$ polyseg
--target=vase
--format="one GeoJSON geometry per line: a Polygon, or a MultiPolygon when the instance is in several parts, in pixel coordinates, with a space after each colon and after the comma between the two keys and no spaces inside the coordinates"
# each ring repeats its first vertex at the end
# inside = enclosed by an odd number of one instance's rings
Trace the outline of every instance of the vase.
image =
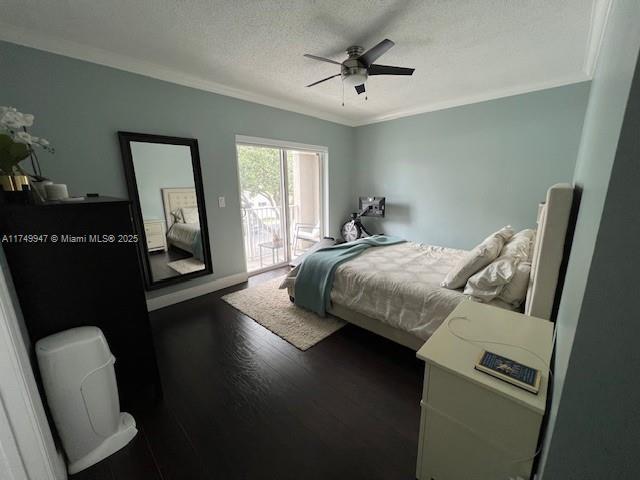
{"type": "Polygon", "coordinates": [[[31,190],[31,186],[30,184],[29,177],[26,175],[14,175],[13,178],[13,183],[16,191],[27,191],[31,190]]]}
{"type": "Polygon", "coordinates": [[[15,191],[15,185],[13,181],[13,177],[10,175],[0,175],[0,187],[1,187],[3,191],[8,192],[15,191]]]}
{"type": "Polygon", "coordinates": [[[13,204],[20,204],[24,205],[33,203],[33,198],[30,184],[28,176],[22,175],[4,176],[0,176],[0,181],[2,184],[2,194],[0,199],[0,203],[13,204]]]}

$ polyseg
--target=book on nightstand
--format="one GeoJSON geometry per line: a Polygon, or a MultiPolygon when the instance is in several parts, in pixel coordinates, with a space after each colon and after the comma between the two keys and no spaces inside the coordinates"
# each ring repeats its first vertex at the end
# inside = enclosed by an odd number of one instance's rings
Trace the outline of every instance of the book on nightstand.
{"type": "Polygon", "coordinates": [[[538,394],[540,383],[540,371],[515,361],[484,350],[475,366],[476,369],[535,394],[538,394]]]}

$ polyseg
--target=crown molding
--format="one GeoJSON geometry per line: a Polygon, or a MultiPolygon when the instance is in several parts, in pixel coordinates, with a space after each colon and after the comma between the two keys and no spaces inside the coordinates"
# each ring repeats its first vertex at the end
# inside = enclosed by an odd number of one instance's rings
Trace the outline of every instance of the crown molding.
{"type": "Polygon", "coordinates": [[[356,127],[388,121],[436,111],[484,102],[539,91],[583,82],[591,80],[592,78],[582,73],[562,79],[495,90],[481,94],[458,98],[453,100],[428,104],[415,108],[399,110],[386,114],[371,117],[366,119],[366,122],[356,123],[356,127]]]}
{"type": "Polygon", "coordinates": [[[231,97],[246,101],[293,112],[348,126],[354,126],[354,122],[346,118],[310,108],[301,106],[295,103],[258,94],[225,85],[159,65],[112,52],[43,34],[0,22],[0,40],[56,54],[149,77],[180,85],[231,97]]]}
{"type": "Polygon", "coordinates": [[[137,74],[176,84],[288,111],[352,127],[357,127],[456,107],[578,83],[591,80],[597,61],[608,16],[614,0],[593,0],[590,26],[583,66],[583,72],[570,77],[532,84],[495,90],[476,95],[456,98],[441,102],[429,103],[412,108],[398,110],[378,115],[373,115],[357,120],[302,106],[296,103],[235,88],[149,62],[50,36],[0,22],[0,39],[9,42],[137,74]]]}
{"type": "Polygon", "coordinates": [[[613,4],[613,0],[594,0],[592,6],[590,26],[585,55],[583,69],[586,75],[591,79],[593,76],[599,55],[605,29],[611,9],[613,4]]]}

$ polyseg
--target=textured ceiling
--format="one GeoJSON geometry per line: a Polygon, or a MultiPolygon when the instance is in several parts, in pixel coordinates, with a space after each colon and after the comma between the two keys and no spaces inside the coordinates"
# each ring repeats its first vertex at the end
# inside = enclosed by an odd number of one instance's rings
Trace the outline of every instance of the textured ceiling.
{"type": "Polygon", "coordinates": [[[589,47],[593,3],[601,0],[358,0],[335,1],[269,0],[259,1],[177,0],[0,0],[1,21],[7,28],[1,38],[83,58],[82,48],[104,63],[125,67],[139,63],[151,72],[161,69],[167,79],[174,75],[179,83],[188,83],[352,124],[358,124],[588,79],[585,69],[589,47]],[[303,58],[305,52],[343,61],[346,47],[354,44],[368,48],[385,38],[391,38],[397,45],[379,59],[379,63],[417,68],[413,77],[371,77],[368,82],[368,102],[351,90],[346,92],[345,107],[341,106],[342,85],[338,78],[309,89],[306,84],[338,72],[340,67],[303,58]]]}

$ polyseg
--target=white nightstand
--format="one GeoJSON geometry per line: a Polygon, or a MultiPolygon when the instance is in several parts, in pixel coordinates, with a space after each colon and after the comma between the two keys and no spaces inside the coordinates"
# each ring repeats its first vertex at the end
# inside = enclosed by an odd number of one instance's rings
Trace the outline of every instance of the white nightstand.
{"type": "Polygon", "coordinates": [[[516,347],[488,343],[489,341],[521,346],[534,352],[549,366],[552,349],[553,323],[468,300],[459,305],[418,352],[417,357],[426,361],[416,477],[420,480],[506,480],[512,477],[529,478],[547,400],[548,374],[547,367],[535,355],[516,347]],[[484,349],[541,370],[542,378],[538,394],[533,394],[475,369],[475,364],[484,349]],[[451,330],[461,337],[488,341],[479,345],[459,339],[451,330]]]}
{"type": "Polygon", "coordinates": [[[159,251],[167,251],[167,245],[165,233],[164,221],[155,219],[145,219],[144,222],[145,234],[147,242],[147,248],[148,252],[159,251]]]}

